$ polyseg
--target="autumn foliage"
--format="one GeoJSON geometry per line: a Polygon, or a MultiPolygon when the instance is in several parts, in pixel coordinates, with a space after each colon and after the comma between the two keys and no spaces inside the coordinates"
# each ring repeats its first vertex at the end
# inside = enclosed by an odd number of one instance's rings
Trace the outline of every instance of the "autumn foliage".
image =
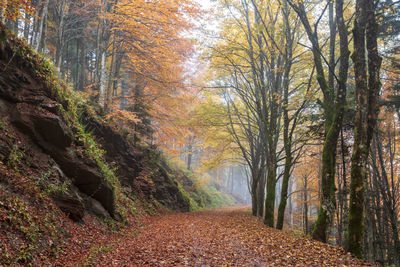
{"type": "MultiPolygon", "coordinates": [[[[0,23],[24,38],[33,49],[53,61],[56,71],[50,82],[56,87],[56,75],[77,92],[93,113],[112,125],[139,150],[145,148],[166,157],[196,178],[191,181],[181,181],[184,188],[194,188],[197,182],[202,186],[211,181],[234,194],[235,184],[252,205],[252,213],[270,227],[301,231],[317,240],[345,247],[358,256],[387,265],[400,263],[399,209],[400,205],[399,150],[400,109],[399,66],[400,36],[399,1],[385,0],[324,1],[284,0],[86,0],[0,0],[0,23]],[[212,6],[206,13],[202,6],[212,6]]],[[[99,253],[100,260],[111,264],[129,264],[129,259],[144,265],[234,265],[254,264],[269,263],[279,265],[364,264],[342,255],[343,251],[305,239],[292,239],[277,231],[265,230],[257,219],[235,210],[169,217],[144,234],[138,245],[132,236],[125,245],[116,240],[106,246],[120,252],[116,258],[99,253]],[[205,218],[226,231],[207,232],[205,218]],[[296,241],[310,251],[294,248],[296,241]],[[178,226],[190,233],[179,235],[178,226]],[[177,227],[172,218],[183,220],[177,227]],[[226,241],[236,245],[230,248],[226,241]],[[281,238],[285,244],[276,243],[281,238]]],[[[142,170],[136,170],[144,184],[148,182],[142,170]]],[[[46,69],[53,69],[52,64],[46,64],[46,69]]]]}
{"type": "Polygon", "coordinates": [[[33,14],[33,13],[35,9],[30,0],[13,0],[9,1],[5,0],[0,1],[0,16],[4,19],[10,19],[15,20],[20,17],[21,17],[22,13],[21,10],[25,13],[33,14]]]}

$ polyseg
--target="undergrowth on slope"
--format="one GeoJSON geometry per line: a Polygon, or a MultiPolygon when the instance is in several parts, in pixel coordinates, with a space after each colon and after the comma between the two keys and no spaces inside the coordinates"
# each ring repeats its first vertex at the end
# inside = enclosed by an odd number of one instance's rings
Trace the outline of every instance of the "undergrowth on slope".
{"type": "Polygon", "coordinates": [[[211,177],[205,174],[201,174],[195,173],[191,170],[187,169],[182,161],[176,160],[168,160],[168,164],[175,172],[179,182],[182,184],[191,184],[190,186],[186,186],[183,191],[187,192],[188,197],[194,201],[199,209],[216,208],[227,206],[233,206],[235,202],[231,196],[219,190],[217,190],[215,182],[211,177]]]}
{"type": "Polygon", "coordinates": [[[51,256],[56,257],[62,248],[62,233],[59,222],[58,216],[60,215],[52,203],[48,192],[42,191],[37,184],[30,178],[20,175],[16,171],[8,169],[0,162],[0,228],[7,230],[0,232],[0,244],[4,242],[8,246],[0,246],[0,265],[14,265],[19,264],[28,265],[34,258],[51,256]]]}
{"type": "Polygon", "coordinates": [[[14,145],[8,157],[7,164],[7,166],[15,170],[16,172],[18,169],[18,165],[22,158],[23,158],[23,154],[18,145],[14,145]]]}
{"type": "Polygon", "coordinates": [[[180,183],[178,183],[178,188],[184,198],[189,202],[190,212],[195,212],[200,210],[201,209],[197,202],[192,198],[188,192],[184,189],[180,183]]]}
{"type": "Polygon", "coordinates": [[[50,177],[51,178],[53,174],[52,170],[50,170],[45,172],[38,176],[30,176],[31,180],[35,182],[36,185],[40,188],[42,192],[50,196],[60,194],[67,194],[72,186],[71,182],[67,180],[63,181],[56,179],[50,181],[50,177]]]}
{"type": "MultiPolygon", "coordinates": [[[[74,130],[75,136],[72,136],[77,142],[83,144],[85,154],[96,162],[104,178],[113,186],[117,207],[122,214],[126,214],[125,207],[121,207],[122,202],[130,206],[135,205],[125,198],[121,192],[121,188],[118,178],[115,173],[116,169],[109,166],[104,157],[105,152],[97,143],[91,133],[87,132],[84,125],[80,123],[79,116],[86,110],[93,114],[97,113],[93,109],[88,100],[83,94],[76,92],[62,80],[58,78],[54,71],[54,66],[52,62],[37,52],[23,39],[18,38],[0,23],[0,45],[6,45],[11,48],[12,60],[16,60],[15,64],[19,64],[23,67],[32,72],[37,79],[43,81],[46,85],[53,98],[57,99],[59,113],[70,128],[74,130]]],[[[21,157],[18,148],[15,148],[9,163],[10,167],[15,167],[21,157]]],[[[132,211],[132,208],[127,209],[132,211]]]]}

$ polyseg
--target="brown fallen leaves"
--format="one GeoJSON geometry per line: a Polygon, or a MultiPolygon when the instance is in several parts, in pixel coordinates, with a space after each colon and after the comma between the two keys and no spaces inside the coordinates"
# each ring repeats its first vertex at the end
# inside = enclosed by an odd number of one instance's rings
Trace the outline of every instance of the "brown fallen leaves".
{"type": "Polygon", "coordinates": [[[90,263],[101,266],[372,266],[372,264],[360,261],[352,257],[341,248],[335,247],[306,238],[295,237],[291,234],[266,227],[256,218],[247,213],[244,208],[227,208],[213,211],[205,211],[196,213],[171,215],[152,220],[151,224],[144,227],[139,235],[135,232],[126,230],[124,236],[110,242],[107,246],[99,248],[95,259],[90,263]]]}

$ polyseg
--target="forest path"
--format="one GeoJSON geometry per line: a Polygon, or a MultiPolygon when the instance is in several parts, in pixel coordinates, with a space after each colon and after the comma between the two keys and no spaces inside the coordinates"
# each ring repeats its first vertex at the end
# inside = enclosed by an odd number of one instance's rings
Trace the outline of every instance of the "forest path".
{"type": "Polygon", "coordinates": [[[235,207],[202,212],[171,215],[158,218],[142,229],[141,233],[126,233],[123,238],[115,241],[97,255],[94,265],[101,266],[368,266],[368,264],[359,261],[346,254],[343,249],[323,244],[307,238],[294,236],[293,234],[266,227],[260,220],[254,217],[243,207],[239,208],[235,207]]]}

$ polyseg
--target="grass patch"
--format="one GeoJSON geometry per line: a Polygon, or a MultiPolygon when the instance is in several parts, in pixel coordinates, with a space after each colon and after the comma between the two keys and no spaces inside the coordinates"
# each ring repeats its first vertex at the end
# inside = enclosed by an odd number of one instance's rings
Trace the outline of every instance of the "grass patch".
{"type": "Polygon", "coordinates": [[[18,165],[23,158],[24,156],[23,152],[20,150],[19,146],[15,145],[14,145],[8,157],[7,162],[7,166],[11,168],[16,171],[18,171],[18,165]]]}
{"type": "Polygon", "coordinates": [[[19,264],[25,264],[31,261],[32,257],[36,255],[39,251],[45,249],[41,245],[44,233],[54,241],[51,246],[45,248],[46,250],[51,252],[56,255],[59,247],[57,230],[54,223],[56,219],[54,214],[50,213],[43,218],[39,218],[37,214],[29,204],[20,197],[15,195],[6,196],[4,195],[0,197],[0,225],[6,229],[10,229],[7,232],[11,240],[22,240],[25,242],[13,242],[14,250],[14,256],[0,249],[0,264],[10,265],[19,264]]]}

